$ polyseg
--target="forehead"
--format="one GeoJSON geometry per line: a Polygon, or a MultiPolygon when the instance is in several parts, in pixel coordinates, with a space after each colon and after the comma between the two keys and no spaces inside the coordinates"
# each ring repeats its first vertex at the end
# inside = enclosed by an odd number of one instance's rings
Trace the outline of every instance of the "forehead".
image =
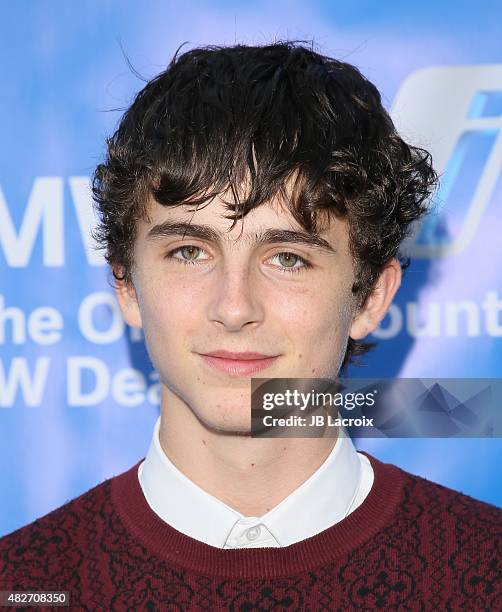
{"type": "MultiPolygon", "coordinates": [[[[139,241],[147,241],[163,224],[177,222],[184,224],[199,225],[215,229],[214,236],[218,236],[218,240],[229,244],[253,242],[258,234],[268,230],[284,230],[308,234],[307,230],[296,221],[291,212],[281,199],[275,198],[252,209],[243,218],[238,218],[235,224],[231,219],[225,218],[234,213],[227,207],[222,197],[218,196],[209,201],[200,205],[187,204],[163,206],[150,197],[147,203],[145,219],[139,222],[137,237],[139,241]]],[[[323,211],[318,217],[319,230],[316,236],[322,237],[331,242],[346,242],[347,234],[346,221],[329,216],[323,211]]],[[[211,234],[207,239],[213,239],[211,234]]]]}

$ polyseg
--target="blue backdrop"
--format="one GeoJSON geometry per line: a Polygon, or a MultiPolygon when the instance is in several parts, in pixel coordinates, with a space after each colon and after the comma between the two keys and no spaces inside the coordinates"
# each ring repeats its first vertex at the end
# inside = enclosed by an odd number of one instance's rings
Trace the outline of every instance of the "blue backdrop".
{"type": "MultiPolygon", "coordinates": [[[[158,388],[140,338],[122,323],[102,259],[93,249],[89,234],[93,219],[87,179],[104,152],[104,137],[112,132],[123,110],[144,83],[127,68],[124,52],[141,75],[150,78],[166,67],[178,45],[187,40],[184,50],[202,44],[261,44],[282,38],[314,39],[319,51],[354,63],[378,86],[400,130],[416,143],[430,148],[444,178],[436,212],[406,245],[414,260],[390,312],[374,335],[380,341],[362,369],[350,371],[352,376],[465,377],[502,377],[501,187],[502,145],[502,47],[499,34],[502,6],[495,2],[469,3],[469,8],[454,1],[410,3],[257,1],[251,4],[221,0],[210,2],[26,1],[0,2],[1,77],[0,252],[0,536],[28,523],[112,475],[125,470],[145,455],[158,411],[158,388]]],[[[423,440],[362,440],[358,446],[406,469],[495,504],[502,503],[498,474],[502,453],[501,439],[423,440]]]]}

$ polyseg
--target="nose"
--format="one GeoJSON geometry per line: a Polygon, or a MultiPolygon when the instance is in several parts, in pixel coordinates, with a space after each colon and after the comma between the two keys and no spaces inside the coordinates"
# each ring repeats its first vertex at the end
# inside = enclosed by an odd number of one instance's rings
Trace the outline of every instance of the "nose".
{"type": "Polygon", "coordinates": [[[264,313],[258,296],[256,284],[253,278],[253,272],[246,267],[228,265],[220,274],[212,288],[213,294],[208,306],[208,316],[211,321],[217,324],[222,325],[229,331],[238,331],[247,325],[258,324],[262,321],[264,313]]]}

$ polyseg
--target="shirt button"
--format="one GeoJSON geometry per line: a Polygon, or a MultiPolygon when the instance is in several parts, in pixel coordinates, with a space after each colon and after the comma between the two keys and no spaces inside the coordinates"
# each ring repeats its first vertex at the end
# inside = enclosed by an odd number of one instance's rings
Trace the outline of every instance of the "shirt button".
{"type": "Polygon", "coordinates": [[[251,528],[250,528],[246,531],[246,535],[247,539],[251,541],[256,540],[259,536],[261,532],[261,530],[260,526],[256,526],[251,528]]]}

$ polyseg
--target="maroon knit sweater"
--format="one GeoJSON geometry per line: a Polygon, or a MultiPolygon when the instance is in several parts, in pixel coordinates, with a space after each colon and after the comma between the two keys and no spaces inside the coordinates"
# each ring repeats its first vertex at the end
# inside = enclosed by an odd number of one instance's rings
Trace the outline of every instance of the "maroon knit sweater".
{"type": "Polygon", "coordinates": [[[0,590],[69,590],[71,610],[239,610],[296,610],[317,612],[323,610],[502,610],[500,547],[502,510],[384,463],[365,452],[376,474],[373,486],[365,501],[345,519],[315,536],[283,548],[220,549],[187,537],[161,520],[148,506],[137,479],[138,464],[32,523],[0,539],[0,590]]]}

